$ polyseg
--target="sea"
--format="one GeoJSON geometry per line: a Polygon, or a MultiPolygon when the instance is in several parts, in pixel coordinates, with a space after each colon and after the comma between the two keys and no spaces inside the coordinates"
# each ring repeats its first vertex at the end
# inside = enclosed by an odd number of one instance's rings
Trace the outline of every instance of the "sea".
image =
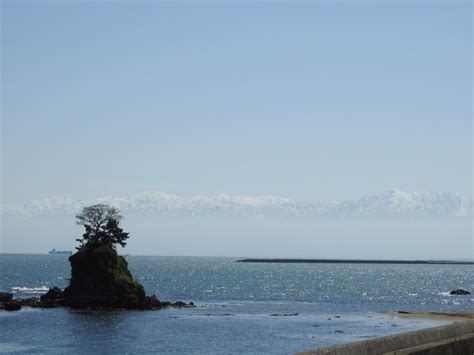
{"type": "MultiPolygon", "coordinates": [[[[0,311],[0,353],[143,353],[214,354],[259,353],[286,354],[444,324],[449,321],[401,317],[391,313],[400,310],[421,311],[474,310],[474,295],[450,296],[449,291],[460,288],[474,290],[474,265],[313,264],[236,263],[237,258],[141,256],[126,256],[131,272],[145,287],[148,294],[156,294],[161,301],[193,301],[197,307],[186,309],[167,309],[156,311],[105,311],[25,308],[17,312],[0,311]]],[[[39,296],[53,286],[66,287],[70,273],[70,266],[66,255],[0,254],[0,290],[10,290],[17,297],[39,296]]]]}

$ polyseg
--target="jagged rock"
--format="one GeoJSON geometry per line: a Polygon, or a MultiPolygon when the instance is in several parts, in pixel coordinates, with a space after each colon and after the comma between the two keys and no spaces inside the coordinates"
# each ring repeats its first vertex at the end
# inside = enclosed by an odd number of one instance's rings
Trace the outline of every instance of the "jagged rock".
{"type": "Polygon", "coordinates": [[[183,308],[195,306],[192,302],[188,304],[180,301],[174,303],[168,302],[161,302],[155,295],[146,296],[143,286],[134,280],[128,269],[128,265],[124,257],[118,255],[112,247],[102,244],[90,244],[80,248],[78,252],[69,257],[72,269],[70,283],[63,291],[57,287],[50,288],[47,293],[38,298],[21,298],[13,300],[10,293],[0,292],[0,309],[11,311],[18,310],[23,306],[39,308],[48,308],[66,306],[76,308],[107,308],[130,309],[161,309],[167,307],[183,308]]]}
{"type": "Polygon", "coordinates": [[[31,306],[33,307],[58,307],[63,305],[64,303],[64,292],[60,289],[58,287],[54,287],[49,289],[47,293],[41,296],[39,304],[35,304],[31,306]]]}
{"type": "Polygon", "coordinates": [[[151,295],[153,296],[146,296],[145,301],[145,302],[147,306],[146,308],[154,309],[158,309],[163,308],[163,304],[157,299],[156,295],[151,295]]]}
{"type": "Polygon", "coordinates": [[[85,246],[69,258],[72,268],[70,284],[64,291],[64,304],[68,306],[77,308],[86,307],[92,308],[97,307],[135,309],[151,308],[149,303],[156,303],[157,299],[152,301],[146,298],[145,292],[143,286],[134,280],[128,269],[128,265],[124,257],[117,255],[116,251],[107,245],[101,245],[97,246],[85,246]]]}
{"type": "MultiPolygon", "coordinates": [[[[17,302],[18,302],[23,306],[33,307],[37,308],[44,307],[44,303],[39,300],[41,299],[35,298],[26,298],[22,299],[18,299],[17,302]]],[[[53,306],[49,306],[48,308],[49,308],[53,306]]],[[[58,304],[57,306],[59,306],[58,304]]]]}
{"type": "Polygon", "coordinates": [[[21,304],[19,302],[13,301],[8,302],[4,303],[4,309],[7,311],[16,311],[21,309],[21,304]]]}
{"type": "Polygon", "coordinates": [[[464,289],[456,289],[458,290],[454,290],[449,293],[452,295],[469,295],[470,293],[470,292],[464,289]]]}
{"type": "MultiPolygon", "coordinates": [[[[45,294],[38,298],[34,297],[28,298],[20,298],[6,302],[0,302],[0,310],[14,311],[19,310],[23,307],[42,308],[51,308],[67,306],[64,298],[65,292],[56,287],[53,287],[45,294]]],[[[122,301],[121,306],[105,304],[100,305],[94,304],[89,304],[83,307],[94,308],[109,308],[132,309],[141,309],[158,310],[164,308],[188,308],[195,307],[194,302],[187,303],[179,301],[173,303],[169,302],[162,302],[154,295],[150,296],[145,296],[142,303],[138,304],[134,303],[132,304],[128,304],[122,301]]]]}
{"type": "Polygon", "coordinates": [[[56,300],[63,299],[64,297],[64,293],[61,289],[57,287],[53,287],[48,290],[48,292],[40,297],[41,301],[52,300],[56,300]]]}
{"type": "Polygon", "coordinates": [[[13,298],[13,294],[8,292],[0,292],[0,302],[10,302],[12,299],[13,298]]]}

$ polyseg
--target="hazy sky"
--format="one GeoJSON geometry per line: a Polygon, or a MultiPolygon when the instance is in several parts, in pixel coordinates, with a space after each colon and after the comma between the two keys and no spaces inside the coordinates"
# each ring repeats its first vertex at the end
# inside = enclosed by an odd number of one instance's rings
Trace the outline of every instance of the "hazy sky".
{"type": "MultiPolygon", "coordinates": [[[[80,200],[152,190],[183,194],[272,194],[305,201],[352,199],[396,187],[408,191],[438,191],[472,195],[472,3],[468,1],[419,1],[206,2],[2,1],[1,5],[2,175],[2,203],[17,206],[49,196],[65,196],[80,200]]],[[[128,248],[131,253],[182,255],[226,255],[330,257],[472,257],[472,221],[324,221],[304,221],[142,218],[130,215],[125,224],[134,237],[128,248]]],[[[3,252],[45,251],[51,247],[71,248],[80,231],[69,218],[3,219],[3,252]]]]}
{"type": "Polygon", "coordinates": [[[78,199],[146,190],[159,190],[174,193],[218,193],[275,194],[308,201],[353,198],[395,187],[411,191],[448,191],[471,195],[472,8],[471,1],[375,2],[232,2],[228,3],[160,2],[80,2],[2,1],[2,175],[3,203],[21,205],[29,201],[53,195],[63,195],[78,199]]]}

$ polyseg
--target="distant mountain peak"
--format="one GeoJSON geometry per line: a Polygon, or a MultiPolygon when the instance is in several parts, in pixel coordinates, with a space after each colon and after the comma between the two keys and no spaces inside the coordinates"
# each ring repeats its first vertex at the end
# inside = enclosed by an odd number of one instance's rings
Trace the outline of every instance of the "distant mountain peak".
{"type": "Polygon", "coordinates": [[[285,197],[270,195],[228,195],[230,194],[184,196],[156,191],[146,191],[134,194],[115,196],[109,196],[83,201],[78,201],[67,197],[57,196],[30,202],[23,207],[0,205],[0,211],[2,215],[21,215],[25,216],[67,214],[77,213],[82,207],[92,204],[103,203],[117,207],[126,212],[154,215],[206,216],[295,216],[341,218],[368,217],[390,218],[395,217],[473,217],[473,204],[472,199],[458,196],[452,193],[419,193],[407,192],[394,188],[379,193],[362,197],[356,200],[321,202],[310,203],[293,200],[285,197]]]}

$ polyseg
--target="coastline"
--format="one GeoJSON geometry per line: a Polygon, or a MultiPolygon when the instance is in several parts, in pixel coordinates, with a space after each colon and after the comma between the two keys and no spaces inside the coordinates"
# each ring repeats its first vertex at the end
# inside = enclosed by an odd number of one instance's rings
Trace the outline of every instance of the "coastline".
{"type": "MultiPolygon", "coordinates": [[[[472,296],[450,295],[450,291],[464,286],[472,292],[472,266],[448,267],[444,266],[350,265],[297,265],[236,263],[234,258],[131,257],[127,260],[133,275],[137,275],[148,292],[157,294],[159,299],[175,301],[179,299],[196,302],[197,307],[186,309],[164,309],[160,311],[115,311],[26,308],[17,312],[0,312],[0,321],[3,327],[0,337],[0,348],[26,352],[60,352],[67,348],[70,353],[98,353],[102,348],[113,352],[146,353],[158,349],[166,349],[170,353],[221,353],[223,348],[230,353],[264,353],[287,354],[362,341],[450,324],[460,320],[452,318],[432,319],[428,316],[415,318],[418,314],[405,315],[387,313],[391,311],[411,311],[472,310],[472,296]],[[380,277],[381,270],[385,271],[391,277],[380,277]]],[[[14,297],[37,297],[54,285],[65,287],[71,271],[66,257],[43,255],[0,256],[0,268],[7,275],[0,280],[0,289],[6,290],[14,286],[14,297]]]]}
{"type": "Polygon", "coordinates": [[[387,314],[395,316],[403,317],[416,318],[426,318],[436,320],[448,320],[459,321],[471,319],[474,319],[474,311],[398,311],[396,312],[387,312],[387,314]]]}
{"type": "Polygon", "coordinates": [[[274,302],[251,302],[231,301],[198,303],[196,307],[184,311],[180,309],[168,309],[156,312],[128,311],[77,310],[64,308],[41,309],[28,307],[19,312],[0,312],[1,320],[9,331],[0,336],[0,349],[4,346],[14,346],[18,349],[45,350],[59,351],[64,345],[73,352],[88,351],[93,352],[99,350],[94,345],[99,343],[106,348],[113,349],[119,348],[131,353],[165,347],[172,353],[197,353],[211,350],[216,353],[226,345],[234,354],[259,349],[261,353],[286,354],[372,339],[456,323],[457,319],[434,320],[426,318],[412,319],[383,312],[359,312],[355,313],[335,312],[323,312],[316,308],[301,309],[301,304],[274,302]],[[45,335],[58,328],[63,329],[87,329],[87,339],[79,339],[72,333],[66,332],[63,337],[50,343],[45,335]],[[199,329],[198,337],[191,335],[183,344],[182,329],[199,329]],[[136,327],[140,323],[140,334],[136,335],[134,343],[129,341],[126,334],[136,327]],[[231,330],[237,334],[231,343],[225,341],[231,330]],[[119,323],[121,329],[117,335],[115,327],[119,323]],[[39,322],[43,325],[40,327],[31,325],[39,322]],[[210,339],[206,335],[212,334],[215,338],[210,339]],[[25,338],[24,334],[33,334],[25,338]]]}
{"type": "Polygon", "coordinates": [[[474,353],[474,311],[447,311],[443,312],[439,311],[417,311],[413,312],[409,311],[399,311],[397,312],[387,312],[386,314],[399,317],[418,318],[422,318],[436,320],[452,320],[450,324],[407,332],[339,345],[300,352],[297,354],[308,355],[343,355],[364,354],[368,355],[387,354],[447,355],[451,354],[461,355],[465,354],[469,355],[474,353]]]}

